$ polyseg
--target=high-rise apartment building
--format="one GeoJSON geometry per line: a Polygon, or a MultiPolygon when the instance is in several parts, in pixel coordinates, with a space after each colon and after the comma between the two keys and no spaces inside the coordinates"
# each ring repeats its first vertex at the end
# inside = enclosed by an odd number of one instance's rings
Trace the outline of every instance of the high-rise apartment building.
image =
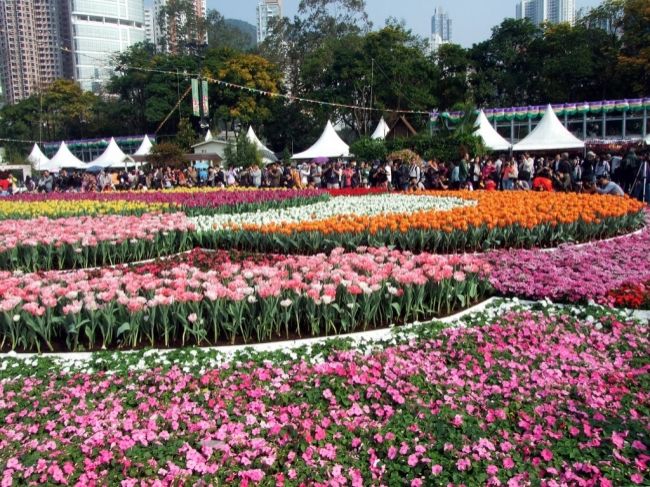
{"type": "Polygon", "coordinates": [[[65,71],[64,52],[62,48],[68,46],[67,23],[64,14],[66,6],[64,0],[1,0],[0,8],[0,76],[3,86],[3,94],[7,103],[15,103],[37,93],[56,79],[72,74],[65,71]]]}
{"type": "Polygon", "coordinates": [[[269,34],[271,25],[273,20],[282,19],[282,0],[260,0],[257,6],[257,42],[260,43],[264,41],[269,34]]]}
{"type": "Polygon", "coordinates": [[[575,0],[521,0],[516,7],[516,18],[519,19],[527,18],[536,25],[540,25],[545,22],[555,23],[554,24],[567,22],[574,25],[576,18],[575,0]]]}
{"type": "Polygon", "coordinates": [[[207,15],[207,0],[192,0],[193,11],[189,15],[180,8],[181,4],[175,0],[153,0],[153,27],[156,44],[159,48],[167,52],[178,52],[182,50],[183,46],[207,44],[207,35],[203,27],[203,23],[207,15]]]}
{"type": "Polygon", "coordinates": [[[154,14],[152,9],[144,9],[144,18],[145,40],[148,42],[156,45],[156,37],[155,32],[156,34],[155,25],[154,14]]]}
{"type": "Polygon", "coordinates": [[[440,46],[451,42],[452,38],[452,21],[446,12],[441,8],[435,8],[433,16],[431,20],[431,32],[430,47],[433,52],[437,51],[440,46]]]}
{"type": "Polygon", "coordinates": [[[126,50],[130,45],[145,41],[144,16],[144,0],[69,0],[72,32],[74,76],[84,90],[99,92],[112,73],[111,60],[115,53],[126,50]]]}

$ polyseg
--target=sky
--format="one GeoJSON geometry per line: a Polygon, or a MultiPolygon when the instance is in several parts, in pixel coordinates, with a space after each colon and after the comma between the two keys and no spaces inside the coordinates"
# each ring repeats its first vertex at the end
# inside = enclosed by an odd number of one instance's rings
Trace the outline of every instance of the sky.
{"type": "MultiPolygon", "coordinates": [[[[514,17],[517,0],[366,0],[367,10],[375,27],[383,26],[387,17],[395,17],[406,22],[407,27],[417,34],[428,37],[430,30],[431,17],[436,7],[441,7],[448,12],[453,21],[453,41],[466,47],[490,37],[492,27],[498,25],[505,17],[514,17]]],[[[236,18],[255,24],[255,11],[258,0],[207,0],[208,8],[219,10],[227,18],[236,18]]],[[[283,0],[284,15],[291,17],[295,14],[300,0],[283,0]]],[[[576,8],[597,6],[602,0],[576,0],[576,8]]]]}

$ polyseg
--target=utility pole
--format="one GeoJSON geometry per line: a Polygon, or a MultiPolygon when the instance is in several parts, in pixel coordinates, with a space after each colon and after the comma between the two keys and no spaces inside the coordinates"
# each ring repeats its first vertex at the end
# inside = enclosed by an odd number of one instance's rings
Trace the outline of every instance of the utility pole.
{"type": "MultiPolygon", "coordinates": [[[[372,116],[374,97],[374,58],[372,58],[371,61],[371,79],[370,100],[370,107],[369,116],[372,116]]],[[[366,117],[366,136],[368,132],[368,117],[366,117]]]]}

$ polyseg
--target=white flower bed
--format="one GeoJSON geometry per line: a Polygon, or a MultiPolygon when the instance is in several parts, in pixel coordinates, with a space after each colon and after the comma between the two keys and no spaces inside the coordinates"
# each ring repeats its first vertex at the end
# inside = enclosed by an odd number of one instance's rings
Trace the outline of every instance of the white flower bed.
{"type": "Polygon", "coordinates": [[[297,207],[231,215],[227,214],[194,217],[190,219],[198,231],[204,231],[217,230],[233,226],[279,224],[299,223],[306,221],[316,221],[334,217],[342,217],[346,215],[375,216],[382,214],[408,214],[420,211],[448,211],[456,208],[476,205],[475,201],[465,200],[458,198],[421,195],[383,194],[359,197],[340,197],[318,203],[297,207]]]}

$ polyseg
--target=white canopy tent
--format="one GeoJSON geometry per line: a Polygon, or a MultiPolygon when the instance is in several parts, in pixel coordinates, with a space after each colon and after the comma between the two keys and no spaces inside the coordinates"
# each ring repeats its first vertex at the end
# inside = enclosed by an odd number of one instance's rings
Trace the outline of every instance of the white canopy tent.
{"type": "Polygon", "coordinates": [[[89,166],[72,154],[66,144],[62,142],[57,152],[51,160],[52,167],[70,169],[87,169],[89,166]]]}
{"type": "Polygon", "coordinates": [[[133,155],[138,156],[146,156],[150,154],[152,149],[153,145],[151,141],[148,136],[146,134],[142,142],[137,150],[133,155]]]}
{"type": "Polygon", "coordinates": [[[531,133],[521,141],[513,146],[513,151],[538,151],[568,149],[584,149],[585,143],[576,137],[564,127],[557,117],[551,105],[549,104],[542,119],[531,133]]]}
{"type": "Polygon", "coordinates": [[[274,153],[263,144],[259,139],[253,129],[251,125],[248,130],[247,135],[248,140],[255,145],[262,155],[262,159],[264,164],[268,164],[276,162],[278,160],[274,153]]]}
{"type": "Polygon", "coordinates": [[[478,117],[475,123],[476,130],[474,135],[481,137],[486,147],[492,151],[508,151],[511,149],[512,145],[498,133],[489,121],[483,110],[480,110],[478,117]]]}
{"type": "Polygon", "coordinates": [[[304,152],[294,155],[291,159],[313,159],[322,157],[331,158],[345,158],[350,157],[349,146],[339,137],[330,121],[329,120],[321,136],[316,143],[304,152]]]}
{"type": "Polygon", "coordinates": [[[390,131],[390,127],[388,125],[385,121],[383,117],[382,117],[379,122],[374,132],[371,136],[371,139],[376,140],[384,140],[390,131]]]}
{"type": "Polygon", "coordinates": [[[90,167],[99,167],[103,168],[116,167],[120,167],[124,166],[124,162],[128,157],[118,146],[114,138],[111,138],[107,147],[103,153],[96,159],[89,164],[90,167]]]}
{"type": "Polygon", "coordinates": [[[213,136],[210,130],[208,129],[207,133],[206,133],[204,141],[208,141],[213,140],[213,136]]]}
{"type": "Polygon", "coordinates": [[[44,170],[52,171],[58,168],[53,167],[49,158],[47,158],[41,150],[38,144],[34,144],[33,148],[30,154],[27,159],[36,171],[46,171],[44,170]]]}

